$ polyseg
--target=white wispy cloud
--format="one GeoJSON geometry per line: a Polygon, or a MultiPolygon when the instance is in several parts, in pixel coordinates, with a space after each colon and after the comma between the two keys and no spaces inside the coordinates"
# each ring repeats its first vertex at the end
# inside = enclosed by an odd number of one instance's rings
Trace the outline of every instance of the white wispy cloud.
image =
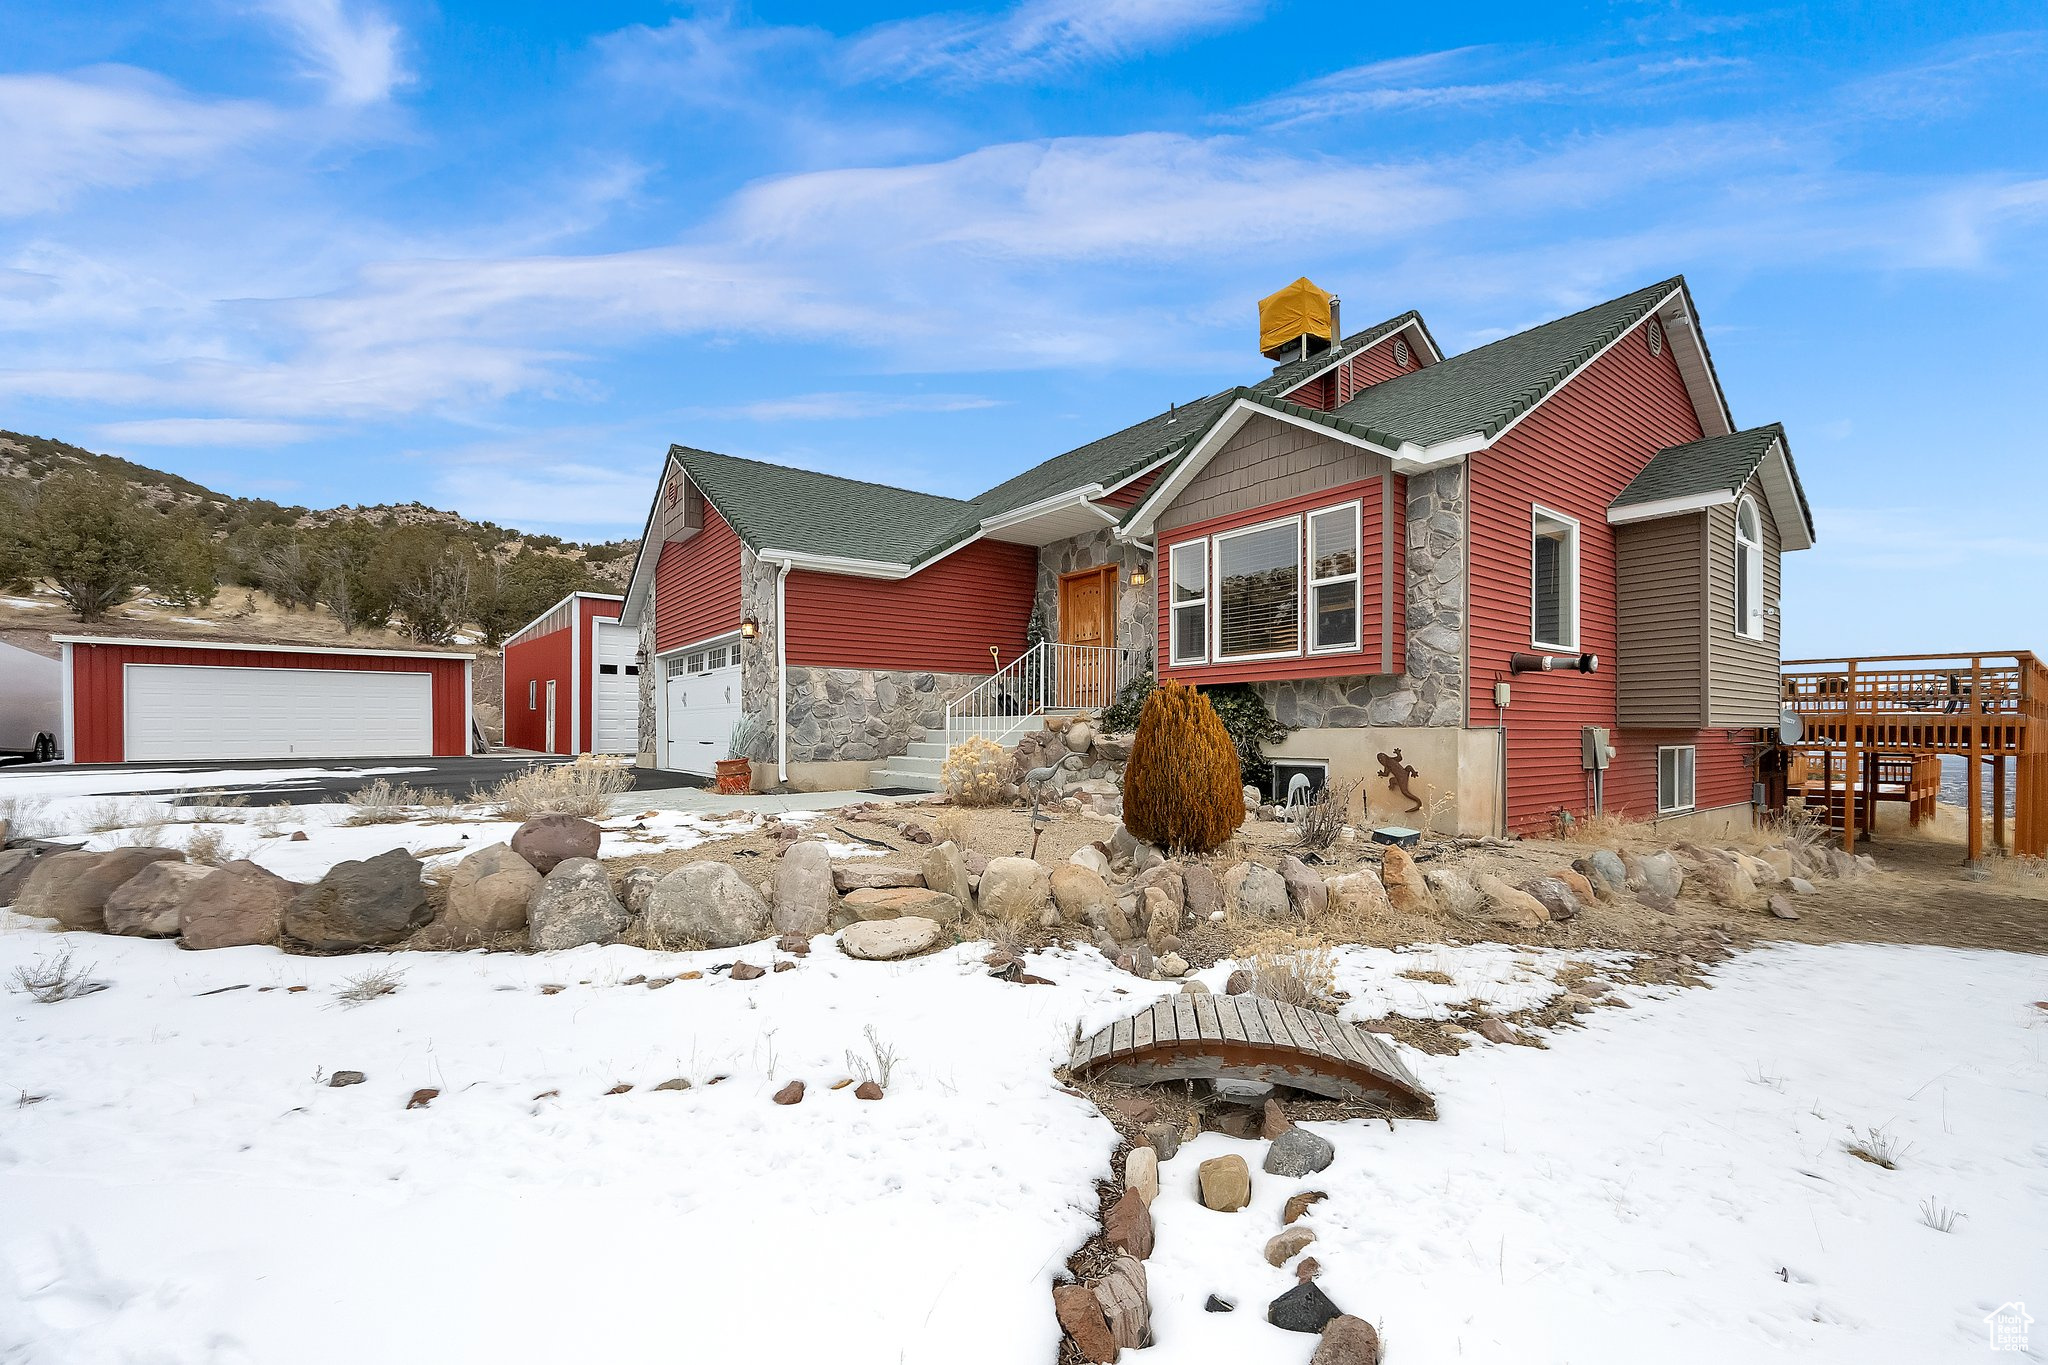
{"type": "Polygon", "coordinates": [[[1263,0],[1027,0],[995,14],[943,13],[880,25],[857,36],[846,49],[845,66],[857,78],[901,80],[932,78],[971,83],[1018,81],[1132,57],[1173,46],[1198,35],[1234,27],[1256,17],[1264,8],[1263,0]]]}
{"type": "Polygon", "coordinates": [[[1372,62],[1320,77],[1244,109],[1243,118],[1280,126],[1366,114],[1451,106],[1470,106],[1534,100],[1559,93],[1562,87],[1553,80],[1497,75],[1489,79],[1486,72],[1499,70],[1492,49],[1474,46],[1372,62]]]}
{"type": "Polygon", "coordinates": [[[309,440],[323,434],[318,428],[303,424],[242,418],[156,418],[104,423],[94,428],[98,436],[111,443],[153,446],[270,446],[292,444],[309,440]]]}
{"type": "Polygon", "coordinates": [[[971,394],[894,394],[878,392],[816,392],[721,406],[702,406],[685,410],[687,415],[717,419],[756,421],[806,421],[863,419],[913,413],[946,413],[985,409],[1004,405],[1002,400],[971,394]]]}
{"type": "Polygon", "coordinates": [[[164,78],[129,67],[103,66],[65,74],[0,74],[0,214],[0,218],[29,216],[63,209],[90,190],[127,188],[163,179],[190,175],[212,166],[226,151],[248,143],[277,126],[278,114],[264,105],[243,101],[210,101],[191,96],[164,78]]]}
{"type": "Polygon", "coordinates": [[[402,30],[381,9],[366,3],[352,7],[343,0],[260,0],[259,9],[282,27],[292,39],[306,74],[327,86],[330,100],[337,105],[362,106],[386,101],[396,89],[414,80],[401,58],[402,30]]]}

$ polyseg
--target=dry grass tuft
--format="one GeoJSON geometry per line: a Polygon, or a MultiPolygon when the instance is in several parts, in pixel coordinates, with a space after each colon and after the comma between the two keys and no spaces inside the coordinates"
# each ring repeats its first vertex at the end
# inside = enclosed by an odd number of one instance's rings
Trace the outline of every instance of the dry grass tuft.
{"type": "Polygon", "coordinates": [[[610,756],[584,755],[567,764],[535,767],[507,779],[480,796],[483,802],[494,807],[501,818],[523,820],[547,814],[560,814],[595,820],[609,816],[612,799],[632,789],[632,772],[623,759],[610,756]]]}
{"type": "Polygon", "coordinates": [[[337,999],[344,1008],[354,1008],[378,998],[395,994],[403,984],[404,972],[387,966],[374,968],[345,980],[343,988],[337,992],[337,999]]]}
{"type": "Polygon", "coordinates": [[[92,966],[78,967],[74,965],[71,949],[65,948],[53,957],[39,957],[34,963],[14,968],[9,988],[13,992],[27,994],[38,1003],[52,1004],[105,990],[108,984],[91,979],[92,966]]]}
{"type": "Polygon", "coordinates": [[[1566,842],[1610,847],[1647,842],[1657,842],[1654,823],[1609,811],[1602,811],[1576,818],[1567,831],[1560,831],[1560,837],[1566,842]]]}
{"type": "Polygon", "coordinates": [[[185,841],[184,852],[191,863],[219,867],[230,859],[221,830],[208,826],[200,826],[194,828],[185,841]]]}
{"type": "Polygon", "coordinates": [[[968,849],[972,823],[965,811],[954,809],[945,809],[937,816],[932,825],[933,837],[939,842],[952,842],[964,852],[968,849]]]}
{"type": "Polygon", "coordinates": [[[1284,930],[1269,930],[1252,938],[1245,962],[1252,976],[1252,993],[1263,998],[1312,1009],[1326,1010],[1335,1008],[1335,955],[1328,946],[1312,936],[1284,930]]]}
{"type": "Polygon", "coordinates": [[[1902,1143],[1880,1126],[1868,1128],[1860,1135],[1844,1141],[1844,1149],[1851,1155],[1886,1170],[1895,1170],[1899,1160],[1903,1159],[1910,1145],[1902,1143]]]}
{"type": "Polygon", "coordinates": [[[184,822],[195,824],[237,823],[246,819],[251,798],[242,794],[230,795],[219,789],[211,789],[201,792],[182,794],[178,808],[184,822]]]}
{"type": "Polygon", "coordinates": [[[1966,1215],[1930,1197],[1920,1205],[1920,1218],[1924,1225],[1939,1232],[1952,1233],[1955,1227],[1966,1215]]]}
{"type": "Polygon", "coordinates": [[[381,777],[344,798],[352,812],[345,824],[359,826],[401,822],[411,818],[411,811],[420,806],[420,794],[406,784],[394,784],[381,777]]]}
{"type": "Polygon", "coordinates": [[[118,830],[144,828],[160,828],[165,822],[166,811],[158,803],[131,798],[105,798],[82,808],[75,822],[76,827],[92,833],[110,833],[118,830]]]}
{"type": "Polygon", "coordinates": [[[37,837],[46,831],[43,815],[47,805],[47,799],[28,797],[11,797],[0,800],[0,821],[9,825],[14,838],[37,837]]]}
{"type": "Polygon", "coordinates": [[[1450,986],[1454,984],[1454,978],[1442,971],[1433,969],[1408,969],[1397,974],[1402,978],[1414,981],[1437,985],[1450,986]]]}

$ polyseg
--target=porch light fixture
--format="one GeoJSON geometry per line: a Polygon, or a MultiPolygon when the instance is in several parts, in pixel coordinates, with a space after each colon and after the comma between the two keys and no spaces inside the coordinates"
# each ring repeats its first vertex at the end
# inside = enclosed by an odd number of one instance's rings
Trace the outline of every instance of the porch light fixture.
{"type": "Polygon", "coordinates": [[[740,623],[740,635],[743,640],[753,641],[759,638],[760,632],[760,625],[757,619],[752,617],[747,617],[740,623]]]}
{"type": "Polygon", "coordinates": [[[1143,586],[1149,582],[1150,575],[1148,569],[1141,563],[1132,573],[1130,580],[1133,586],[1143,586]]]}

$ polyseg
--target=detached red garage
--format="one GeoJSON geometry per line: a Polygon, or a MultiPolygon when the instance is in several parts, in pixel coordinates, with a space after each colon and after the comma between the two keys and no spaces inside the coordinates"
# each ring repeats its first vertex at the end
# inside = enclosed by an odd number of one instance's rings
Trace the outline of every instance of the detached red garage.
{"type": "Polygon", "coordinates": [[[62,648],[64,747],[70,761],[82,763],[161,761],[459,756],[469,752],[472,657],[462,654],[70,636],[52,637],[62,648]]]}

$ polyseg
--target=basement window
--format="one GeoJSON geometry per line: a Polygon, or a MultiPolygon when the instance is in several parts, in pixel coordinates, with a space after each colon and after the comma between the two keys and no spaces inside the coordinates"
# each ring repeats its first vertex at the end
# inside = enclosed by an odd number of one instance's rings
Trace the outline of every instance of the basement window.
{"type": "Polygon", "coordinates": [[[1696,746],[1668,746],[1658,748],[1658,814],[1674,814],[1692,810],[1695,805],[1695,774],[1696,746]]]}
{"type": "Polygon", "coordinates": [[[1217,658],[1227,660],[1251,660],[1283,657],[1300,653],[1300,595],[1301,539],[1299,519],[1289,518],[1213,537],[1216,549],[1216,614],[1217,658]]]}
{"type": "Polygon", "coordinates": [[[1324,761],[1276,761],[1272,764],[1271,798],[1275,804],[1286,804],[1289,790],[1294,787],[1297,777],[1306,783],[1306,796],[1312,796],[1326,787],[1328,766],[1324,761]]]}
{"type": "Polygon", "coordinates": [[[1569,654],[1578,650],[1579,587],[1579,522],[1540,507],[1532,507],[1532,644],[1535,649],[1569,654]]]}

